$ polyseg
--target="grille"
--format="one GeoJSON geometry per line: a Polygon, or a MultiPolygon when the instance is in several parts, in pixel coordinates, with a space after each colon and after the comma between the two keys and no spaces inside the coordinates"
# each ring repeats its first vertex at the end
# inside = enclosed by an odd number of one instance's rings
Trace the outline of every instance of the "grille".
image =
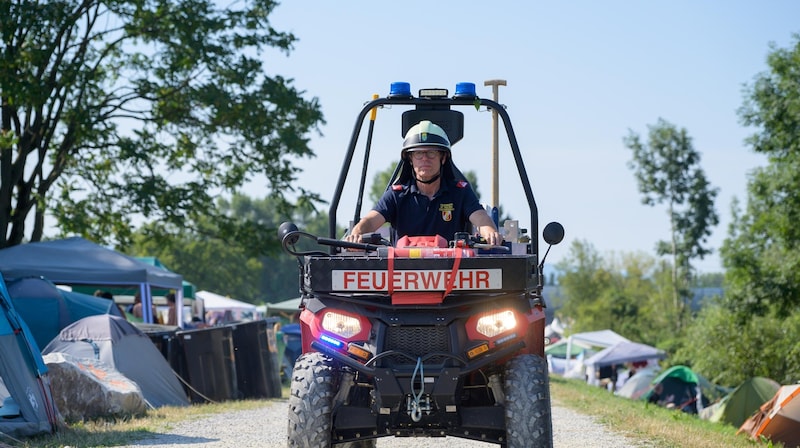
{"type": "MultiPolygon", "coordinates": [[[[401,326],[397,327],[388,327],[385,347],[385,351],[393,350],[405,353],[415,358],[436,352],[450,353],[449,331],[446,327],[436,326],[406,327],[401,326]]],[[[402,356],[390,356],[385,359],[390,366],[412,365],[417,362],[402,356]]],[[[425,364],[442,364],[447,357],[434,356],[425,360],[425,364]]]]}

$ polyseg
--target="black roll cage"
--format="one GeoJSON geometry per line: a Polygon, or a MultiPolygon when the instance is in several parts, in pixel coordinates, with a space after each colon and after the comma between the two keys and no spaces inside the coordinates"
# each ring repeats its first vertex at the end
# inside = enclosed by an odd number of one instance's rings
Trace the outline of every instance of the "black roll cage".
{"type": "MultiPolygon", "coordinates": [[[[538,256],[539,236],[538,211],[516,137],[508,113],[502,105],[492,100],[475,97],[457,97],[447,98],[443,97],[429,98],[405,97],[399,98],[386,97],[375,99],[365,104],[357,117],[334,194],[331,203],[329,211],[329,238],[336,238],[336,224],[337,212],[345,184],[363,125],[368,114],[375,108],[386,106],[413,106],[423,115],[425,110],[437,111],[450,110],[453,106],[464,107],[477,107],[484,106],[497,113],[499,119],[503,124],[517,168],[530,212],[530,220],[531,252],[538,256]]],[[[366,168],[361,174],[359,191],[363,191],[366,180],[366,168]]],[[[331,246],[331,254],[335,254],[336,248],[331,246]]],[[[372,141],[367,141],[367,148],[371,146],[372,141]]],[[[370,132],[369,139],[373,138],[370,132]]]]}

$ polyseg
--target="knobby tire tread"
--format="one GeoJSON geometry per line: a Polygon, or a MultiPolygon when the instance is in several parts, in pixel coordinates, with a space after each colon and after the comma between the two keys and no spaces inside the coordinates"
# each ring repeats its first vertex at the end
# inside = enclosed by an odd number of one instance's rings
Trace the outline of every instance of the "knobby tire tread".
{"type": "Polygon", "coordinates": [[[505,382],[505,392],[507,448],[515,448],[544,447],[549,448],[553,447],[551,409],[548,370],[546,360],[541,357],[530,354],[522,354],[509,361],[506,369],[505,382]]]}

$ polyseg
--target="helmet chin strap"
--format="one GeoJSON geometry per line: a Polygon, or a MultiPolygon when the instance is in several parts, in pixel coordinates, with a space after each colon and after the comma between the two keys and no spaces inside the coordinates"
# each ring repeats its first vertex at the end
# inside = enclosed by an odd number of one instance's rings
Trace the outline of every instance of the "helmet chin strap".
{"type": "Polygon", "coordinates": [[[437,174],[430,179],[426,181],[427,180],[422,180],[418,178],[417,179],[416,173],[414,173],[414,177],[416,181],[424,184],[431,184],[436,181],[440,178],[441,170],[437,174]]]}

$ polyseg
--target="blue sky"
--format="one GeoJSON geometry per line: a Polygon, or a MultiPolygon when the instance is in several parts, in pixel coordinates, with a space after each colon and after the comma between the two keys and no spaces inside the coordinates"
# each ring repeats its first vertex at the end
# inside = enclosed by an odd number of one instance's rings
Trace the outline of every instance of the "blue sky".
{"type": "MultiPolygon", "coordinates": [[[[327,199],[331,197],[356,115],[374,93],[386,96],[392,81],[409,81],[414,92],[423,87],[454,87],[457,82],[475,82],[480,96],[491,97],[491,89],[483,85],[487,79],[505,79],[509,85],[500,88],[499,98],[512,118],[539,209],[541,224],[558,219],[566,228],[565,243],[552,250],[548,260],[555,263],[568,254],[569,244],[576,239],[588,241],[604,256],[637,251],[653,254],[655,242],[669,237],[666,208],[643,206],[632,171],[627,166],[631,154],[621,141],[630,129],[647,138],[647,127],[661,118],[687,130],[702,157],[701,164],[713,186],[720,188],[716,206],[721,219],[708,243],[716,252],[726,235],[732,198],[746,199],[747,172],[765,162],[744,145],[743,139],[752,131],[741,126],[736,112],[743,100],[742,87],[765,69],[770,42],[786,48],[800,29],[800,1],[582,1],[550,2],[408,1],[402,2],[285,0],[270,17],[276,29],[293,32],[299,39],[290,55],[265,54],[267,72],[293,78],[297,88],[320,100],[327,122],[311,143],[318,157],[297,162],[305,169],[299,181],[327,199]]],[[[466,132],[476,143],[464,141],[454,147],[454,159],[462,170],[475,170],[484,201],[491,199],[490,127],[483,125],[466,132]]],[[[371,173],[386,169],[398,157],[400,142],[398,117],[390,111],[379,111],[375,131],[390,143],[372,149],[371,173]]],[[[526,215],[513,169],[501,144],[500,203],[517,218],[526,215]]],[[[702,272],[722,272],[718,253],[694,264],[702,272]]],[[[352,208],[342,204],[340,220],[349,219],[352,208]]],[[[346,195],[354,198],[358,187],[348,184],[346,195]]],[[[245,193],[261,196],[257,182],[245,193]]]]}

